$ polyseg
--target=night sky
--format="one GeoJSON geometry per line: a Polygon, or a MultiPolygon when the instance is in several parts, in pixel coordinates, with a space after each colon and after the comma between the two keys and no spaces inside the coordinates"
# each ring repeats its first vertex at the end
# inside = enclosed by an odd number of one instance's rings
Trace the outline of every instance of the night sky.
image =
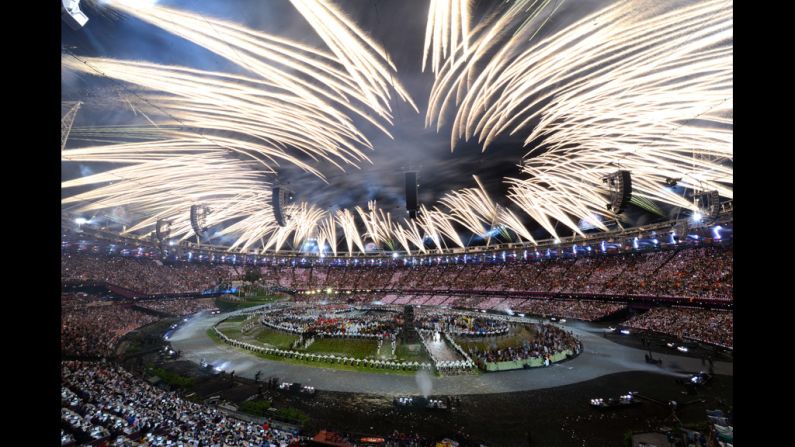
{"type": "MultiPolygon", "coordinates": [[[[518,164],[532,146],[522,147],[523,133],[497,141],[484,153],[476,140],[458,142],[453,153],[450,149],[450,126],[445,126],[437,133],[435,128],[424,128],[424,116],[433,79],[431,71],[421,72],[421,64],[428,0],[336,0],[337,4],[366,32],[386,48],[398,70],[397,76],[417,104],[420,115],[398,99],[392,102],[394,114],[393,140],[371,127],[356,121],[373,144],[375,150],[368,154],[374,164],[362,163],[361,169],[349,168],[344,172],[328,164],[317,165],[327,176],[329,184],[294,167],[281,166],[279,179],[297,193],[299,199],[314,203],[325,209],[349,208],[358,205],[365,208],[368,200],[376,200],[381,207],[395,215],[405,212],[404,171],[418,171],[419,202],[431,207],[445,193],[454,189],[476,186],[472,175],[479,176],[487,190],[497,202],[507,206],[505,177],[519,177],[518,164]]],[[[241,68],[192,43],[131,17],[111,18],[84,1],[83,8],[90,20],[82,30],[74,31],[64,25],[62,29],[62,45],[75,54],[137,60],[237,73],[246,73],[241,68]]],[[[216,1],[162,0],[161,4],[239,23],[245,26],[301,41],[319,48],[326,48],[312,29],[287,0],[230,0],[216,1]]],[[[127,108],[108,104],[106,91],[126,88],[118,82],[64,73],[62,77],[62,95],[64,100],[84,100],[84,104],[74,126],[145,123],[127,108]]],[[[592,11],[607,1],[589,1],[565,2],[544,29],[546,34],[592,11]]],[[[67,163],[62,167],[64,179],[90,174],[107,166],[67,163]]],[[[488,15],[498,1],[476,1],[473,17],[477,20],[488,15]]],[[[630,218],[636,219],[636,210],[630,210],[630,218]]],[[[79,142],[70,142],[69,148],[80,146],[79,142]]],[[[529,228],[537,228],[528,218],[529,228]]]]}

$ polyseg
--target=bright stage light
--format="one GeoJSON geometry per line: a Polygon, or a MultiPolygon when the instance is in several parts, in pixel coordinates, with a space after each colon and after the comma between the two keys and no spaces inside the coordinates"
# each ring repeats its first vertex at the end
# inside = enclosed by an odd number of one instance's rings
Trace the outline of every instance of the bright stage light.
{"type": "Polygon", "coordinates": [[[89,222],[87,219],[80,217],[79,217],[74,220],[74,221],[76,224],[81,225],[85,224],[89,222]]]}
{"type": "Polygon", "coordinates": [[[699,212],[694,212],[691,217],[692,221],[695,222],[701,222],[703,218],[703,215],[699,212]]]}

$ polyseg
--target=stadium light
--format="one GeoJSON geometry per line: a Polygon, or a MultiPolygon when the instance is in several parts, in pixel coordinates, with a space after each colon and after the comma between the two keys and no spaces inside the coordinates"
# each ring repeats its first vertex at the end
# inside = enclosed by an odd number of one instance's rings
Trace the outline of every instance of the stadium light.
{"type": "Polygon", "coordinates": [[[74,221],[77,225],[81,225],[85,224],[89,222],[90,221],[82,217],[79,217],[74,220],[74,221]]]}
{"type": "Polygon", "coordinates": [[[692,214],[691,218],[693,222],[701,222],[703,218],[703,215],[699,212],[697,211],[692,214]]]}

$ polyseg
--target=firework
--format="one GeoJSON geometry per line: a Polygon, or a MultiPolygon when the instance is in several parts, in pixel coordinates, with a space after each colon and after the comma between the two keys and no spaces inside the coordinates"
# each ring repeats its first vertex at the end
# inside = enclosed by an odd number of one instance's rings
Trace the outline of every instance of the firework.
{"type": "Polygon", "coordinates": [[[470,14],[470,0],[431,0],[429,8],[422,62],[422,71],[426,68],[429,52],[432,56],[431,61],[431,69],[432,73],[438,73],[442,61],[449,57],[451,63],[455,63],[456,54],[460,51],[466,56],[469,48],[470,14]]]}
{"type": "MultiPolygon", "coordinates": [[[[209,206],[208,225],[224,227],[215,236],[234,237],[230,250],[282,251],[286,246],[300,247],[312,237],[323,255],[327,242],[336,257],[341,234],[348,255],[365,251],[364,241],[412,252],[428,253],[427,238],[440,253],[449,243],[465,247],[455,227],[459,225],[491,242],[492,229],[509,230],[525,241],[536,243],[520,215],[493,200],[476,176],[474,187],[449,192],[433,207],[421,206],[418,219],[396,219],[372,202],[364,209],[326,211],[304,201],[284,208],[286,226],[276,224],[271,207],[269,176],[284,162],[323,178],[321,164],[343,169],[369,162],[366,153],[373,146],[351,118],[360,117],[386,135],[392,122],[392,94],[416,108],[410,96],[395,79],[396,68],[385,51],[339,10],[324,0],[290,0],[328,48],[323,50],[219,20],[163,7],[137,8],[124,3],[115,7],[220,55],[247,71],[242,75],[139,62],[66,56],[65,69],[109,77],[134,87],[119,98],[153,127],[138,125],[72,129],[71,138],[92,145],[62,152],[63,161],[123,164],[107,171],[62,183],[64,188],[93,187],[63,200],[70,210],[93,213],[121,206],[140,218],[125,232],[140,232],[153,227],[160,219],[172,222],[171,234],[182,240],[195,236],[188,218],[191,205],[209,206]]],[[[451,150],[460,139],[477,138],[484,151],[501,136],[516,135],[533,148],[522,161],[520,178],[507,178],[509,201],[556,238],[559,223],[584,236],[576,221],[607,231],[605,221],[619,217],[604,208],[610,194],[602,179],[619,169],[632,172],[633,200],[653,208],[655,201],[695,210],[695,204],[664,187],[665,178],[676,178],[682,187],[700,191],[717,190],[722,197],[732,197],[732,14],[729,2],[709,0],[661,13],[640,11],[628,2],[618,2],[543,36],[541,32],[563,2],[520,0],[498,6],[502,9],[469,28],[469,1],[433,0],[430,4],[423,59],[435,74],[425,122],[440,129],[451,115],[451,150]]]]}
{"type": "MultiPolygon", "coordinates": [[[[330,53],[231,23],[159,6],[140,7],[128,2],[112,2],[112,6],[122,12],[148,22],[218,54],[252,73],[253,77],[141,62],[68,56],[62,61],[65,69],[112,78],[135,86],[138,90],[126,96],[125,103],[156,127],[147,129],[125,126],[76,130],[77,138],[95,143],[120,142],[64,151],[62,160],[77,162],[108,162],[128,164],[99,175],[62,184],[65,188],[111,181],[115,183],[64,199],[64,204],[92,202],[72,210],[96,210],[125,204],[146,217],[127,231],[141,230],[166,217],[174,222],[174,234],[188,237],[189,227],[181,213],[191,205],[208,199],[208,191],[215,191],[214,200],[233,200],[225,206],[210,206],[228,211],[212,214],[215,224],[234,216],[241,219],[219,233],[238,235],[231,247],[246,249],[267,237],[262,249],[273,247],[278,251],[292,232],[294,245],[307,237],[324,212],[305,204],[293,211],[289,227],[275,226],[268,203],[268,182],[257,181],[240,186],[225,180],[256,177],[275,172],[280,162],[288,162],[322,178],[324,174],[304,160],[325,161],[340,168],[369,160],[362,150],[373,148],[345,112],[364,117],[369,123],[389,135],[385,125],[391,124],[390,87],[415,108],[412,99],[395,79],[388,55],[341,13],[326,2],[296,1],[295,5],[330,48],[330,53]],[[257,198],[256,207],[237,199],[242,194],[257,198]],[[181,194],[165,199],[167,191],[190,186],[181,194]],[[252,162],[236,162],[235,157],[249,158],[252,162]],[[128,98],[136,97],[136,108],[128,98]],[[216,164],[224,168],[214,172],[216,164]],[[128,142],[143,138],[144,142],[128,142]]],[[[355,228],[349,212],[341,222],[347,224],[348,241],[362,241],[350,232],[355,228]]]]}
{"type": "MultiPolygon", "coordinates": [[[[530,24],[543,20],[545,3],[527,13],[512,7],[491,26],[480,28],[466,60],[448,61],[439,73],[432,92],[426,123],[441,125],[454,97],[458,106],[453,120],[451,143],[476,136],[485,150],[498,136],[524,134],[525,145],[535,142],[539,154],[529,153],[522,166],[524,178],[506,180],[512,185],[508,197],[556,238],[552,218],[581,234],[572,217],[581,218],[601,229],[607,229],[593,214],[614,218],[618,217],[604,210],[609,193],[601,179],[620,168],[632,171],[634,196],[695,210],[694,204],[663,187],[665,178],[681,178],[680,185],[697,190],[717,190],[721,196],[732,197],[732,13],[730,1],[708,1],[659,14],[637,14],[633,5],[623,2],[614,4],[541,39],[534,39],[537,31],[530,24]],[[487,52],[499,42],[503,45],[493,58],[485,59],[487,52]],[[517,31],[499,36],[496,31],[507,27],[517,31]]],[[[474,219],[461,220],[469,228],[476,228],[474,219]]],[[[464,205],[462,197],[454,203],[464,205]]]]}

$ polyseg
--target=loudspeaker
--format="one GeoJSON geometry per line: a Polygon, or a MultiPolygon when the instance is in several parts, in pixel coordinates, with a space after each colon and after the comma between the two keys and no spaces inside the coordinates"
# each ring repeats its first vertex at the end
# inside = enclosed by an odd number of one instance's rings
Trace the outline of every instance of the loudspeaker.
{"type": "Polygon", "coordinates": [[[617,214],[622,213],[630,201],[632,192],[631,176],[629,171],[621,170],[604,177],[603,182],[607,183],[610,194],[610,202],[607,206],[607,209],[617,214]]]}
{"type": "Polygon", "coordinates": [[[698,207],[704,212],[706,219],[713,221],[717,219],[720,213],[720,196],[717,190],[705,192],[698,195],[697,198],[698,207]]]}
{"type": "Polygon", "coordinates": [[[279,186],[274,186],[272,189],[272,207],[275,219],[280,226],[284,227],[289,216],[284,215],[283,211],[283,207],[290,205],[294,202],[294,192],[279,186]]]}
{"type": "Polygon", "coordinates": [[[209,209],[205,206],[201,205],[192,205],[190,209],[190,219],[191,225],[196,235],[200,237],[204,237],[207,230],[206,223],[207,214],[209,213],[209,209]]]}
{"type": "Polygon", "coordinates": [[[272,206],[274,217],[277,222],[279,226],[285,226],[285,221],[282,214],[281,209],[281,200],[280,187],[274,187],[272,190],[272,197],[271,195],[272,202],[272,206]]]}
{"type": "Polygon", "coordinates": [[[417,172],[405,172],[406,207],[411,218],[416,218],[418,206],[417,172]]]}

